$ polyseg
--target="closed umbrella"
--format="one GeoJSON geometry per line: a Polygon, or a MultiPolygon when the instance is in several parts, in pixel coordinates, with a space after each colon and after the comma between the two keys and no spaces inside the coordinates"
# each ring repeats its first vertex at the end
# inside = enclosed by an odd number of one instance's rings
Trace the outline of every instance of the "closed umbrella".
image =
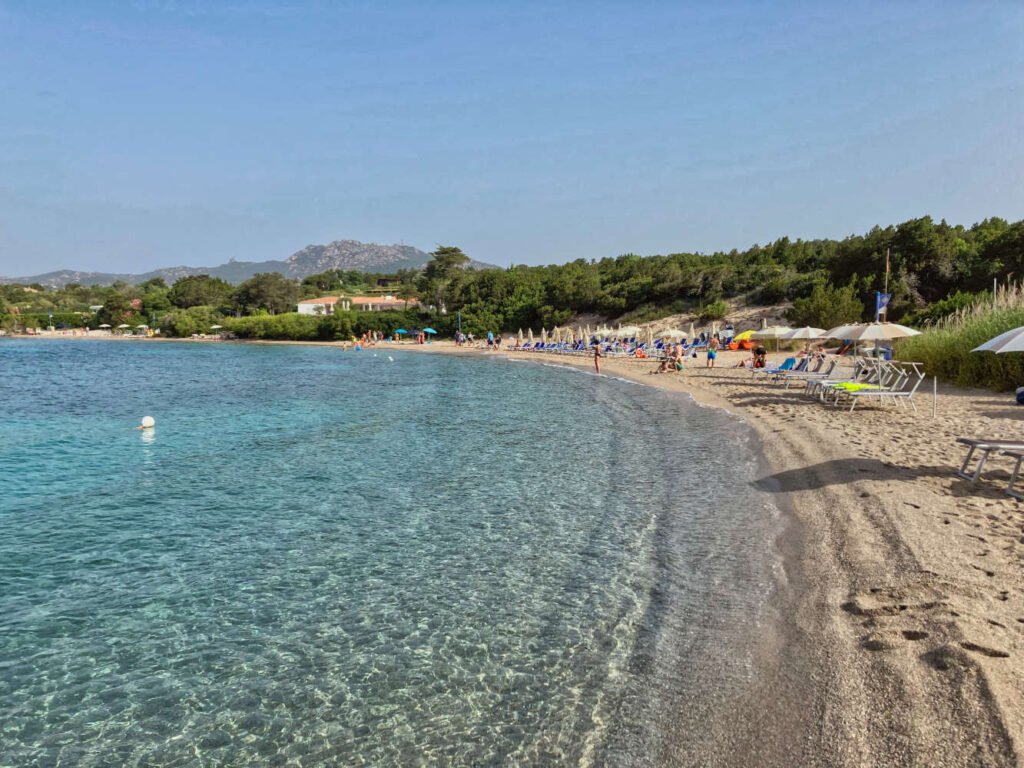
{"type": "Polygon", "coordinates": [[[521,328],[518,329],[517,340],[518,345],[520,348],[523,344],[524,338],[523,332],[521,328]]]}
{"type": "Polygon", "coordinates": [[[688,335],[684,336],[691,341],[696,337],[696,334],[693,322],[689,323],[688,335]]]}

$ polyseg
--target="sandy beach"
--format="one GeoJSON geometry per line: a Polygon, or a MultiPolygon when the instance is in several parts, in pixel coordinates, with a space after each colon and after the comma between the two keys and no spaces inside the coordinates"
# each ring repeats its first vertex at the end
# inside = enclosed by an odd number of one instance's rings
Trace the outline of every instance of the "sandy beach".
{"type": "MultiPolygon", "coordinates": [[[[801,390],[753,380],[748,370],[731,367],[747,353],[721,353],[716,369],[704,368],[704,358],[690,360],[683,374],[651,375],[651,361],[603,358],[601,372],[668,390],[688,393],[700,403],[725,408],[744,420],[759,434],[767,466],[760,487],[777,495],[795,517],[786,576],[788,637],[765,662],[765,674],[750,703],[750,714],[765,721],[758,728],[735,729],[758,733],[758,744],[731,735],[728,725],[713,739],[736,749],[722,764],[865,766],[1009,766],[1024,765],[1024,506],[1003,494],[1012,464],[1007,458],[991,460],[981,481],[974,483],[956,477],[965,450],[954,442],[958,436],[1019,437],[1023,412],[1008,395],[940,386],[933,419],[931,383],[917,395],[918,413],[893,406],[867,406],[852,413],[807,398],[801,390]]],[[[591,358],[504,351],[500,355],[592,368],[591,358]]],[[[442,342],[415,348],[419,352],[466,352],[442,342]]]]}

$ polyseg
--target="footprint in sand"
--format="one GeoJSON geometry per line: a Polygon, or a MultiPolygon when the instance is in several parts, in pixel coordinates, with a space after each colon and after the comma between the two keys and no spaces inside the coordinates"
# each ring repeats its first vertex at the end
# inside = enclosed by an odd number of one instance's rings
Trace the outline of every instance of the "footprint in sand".
{"type": "Polygon", "coordinates": [[[968,641],[965,641],[960,643],[965,650],[976,652],[991,658],[1007,658],[1011,655],[1005,651],[981,645],[968,641]]]}

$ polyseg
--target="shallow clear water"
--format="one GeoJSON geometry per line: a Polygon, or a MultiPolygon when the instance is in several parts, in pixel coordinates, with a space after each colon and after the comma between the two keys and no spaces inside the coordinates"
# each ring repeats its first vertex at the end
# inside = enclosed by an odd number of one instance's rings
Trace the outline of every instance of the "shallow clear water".
{"type": "Polygon", "coordinates": [[[9,339],[0,349],[0,765],[388,765],[653,764],[671,761],[750,678],[750,646],[772,587],[778,513],[748,483],[757,471],[747,431],[724,414],[645,387],[552,366],[376,350],[353,353],[330,348],[9,339]],[[144,414],[158,421],[152,434],[133,429],[144,414]]]}

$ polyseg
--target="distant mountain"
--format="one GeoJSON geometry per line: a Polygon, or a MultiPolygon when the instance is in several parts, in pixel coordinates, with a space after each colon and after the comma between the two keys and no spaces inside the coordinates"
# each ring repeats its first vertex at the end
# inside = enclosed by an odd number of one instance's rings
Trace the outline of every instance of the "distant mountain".
{"type": "MultiPolygon", "coordinates": [[[[403,245],[382,245],[351,240],[338,240],[325,245],[309,245],[282,261],[247,262],[233,261],[215,267],[192,267],[182,266],[159,269],[139,274],[86,272],[63,270],[36,275],[10,278],[0,277],[0,284],[18,283],[25,284],[36,283],[49,286],[60,287],[72,283],[95,285],[108,285],[120,280],[134,285],[159,276],[169,284],[185,276],[203,274],[219,277],[231,283],[240,283],[261,272],[278,272],[288,277],[299,279],[332,269],[354,270],[368,272],[392,273],[404,269],[419,269],[430,260],[429,254],[415,247],[403,245]]],[[[471,262],[470,267],[477,269],[493,267],[479,262],[471,262]]]]}

